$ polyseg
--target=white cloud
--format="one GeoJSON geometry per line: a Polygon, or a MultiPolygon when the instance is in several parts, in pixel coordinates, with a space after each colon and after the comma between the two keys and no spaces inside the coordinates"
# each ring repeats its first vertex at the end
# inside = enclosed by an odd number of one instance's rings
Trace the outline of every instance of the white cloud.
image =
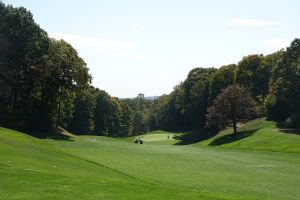
{"type": "Polygon", "coordinates": [[[257,27],[268,26],[280,24],[280,22],[278,21],[271,21],[255,19],[234,19],[232,20],[226,24],[232,26],[249,27],[257,27]]]}
{"type": "Polygon", "coordinates": [[[265,44],[275,47],[285,47],[289,46],[289,41],[282,39],[273,39],[275,40],[266,41],[265,44]]]}
{"type": "Polygon", "coordinates": [[[133,42],[116,40],[108,40],[95,37],[92,37],[79,35],[67,33],[49,33],[50,37],[52,37],[56,39],[63,39],[73,45],[83,46],[93,48],[100,52],[108,52],[121,51],[130,50],[136,47],[136,46],[133,42]]]}
{"type": "Polygon", "coordinates": [[[144,28],[144,25],[135,23],[130,25],[133,27],[136,28],[144,28]]]}

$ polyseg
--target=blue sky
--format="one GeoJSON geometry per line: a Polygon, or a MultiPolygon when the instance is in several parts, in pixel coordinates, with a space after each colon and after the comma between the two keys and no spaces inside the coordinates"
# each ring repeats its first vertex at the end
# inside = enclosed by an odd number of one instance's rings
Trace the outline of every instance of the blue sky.
{"type": "Polygon", "coordinates": [[[147,96],[167,94],[172,91],[173,87],[185,79],[189,71],[196,67],[219,67],[227,64],[236,63],[244,56],[250,54],[267,54],[288,46],[293,39],[300,36],[300,0],[294,0],[234,0],[202,0],[106,0],[85,0],[45,0],[41,1],[31,0],[3,0],[4,3],[16,6],[24,6],[33,13],[35,21],[53,37],[59,39],[64,39],[73,45],[88,65],[93,76],[93,85],[105,90],[111,95],[119,97],[133,97],[142,92],[147,96]]]}

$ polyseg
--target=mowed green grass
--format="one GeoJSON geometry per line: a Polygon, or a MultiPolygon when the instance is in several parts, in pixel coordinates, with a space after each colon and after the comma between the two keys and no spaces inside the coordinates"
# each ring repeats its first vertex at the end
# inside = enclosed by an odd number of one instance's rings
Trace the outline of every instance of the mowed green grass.
{"type": "Polygon", "coordinates": [[[158,130],[157,131],[153,131],[148,133],[147,134],[134,137],[133,136],[134,140],[136,138],[141,139],[148,144],[175,144],[179,141],[174,138],[177,136],[182,134],[180,133],[174,133],[158,130]]]}
{"type": "Polygon", "coordinates": [[[300,130],[282,130],[276,127],[276,123],[273,121],[268,121],[263,118],[260,118],[249,122],[241,126],[238,130],[240,134],[242,139],[235,139],[230,137],[233,131],[231,127],[221,132],[216,136],[197,144],[216,146],[223,148],[227,148],[248,149],[265,151],[286,152],[296,153],[300,153],[300,130]]]}
{"type": "Polygon", "coordinates": [[[263,126],[260,133],[258,129],[250,135],[239,140],[216,146],[210,145],[213,141],[228,134],[230,130],[223,132],[213,138],[191,145],[173,145],[174,139],[167,140],[167,132],[154,132],[140,137],[146,142],[142,145],[135,144],[130,140],[108,138],[104,137],[86,136],[75,137],[72,141],[40,140],[21,133],[2,128],[0,128],[0,199],[176,199],[190,199],[219,200],[223,199],[276,200],[300,199],[300,170],[299,135],[281,133],[266,121],[261,119],[245,125],[240,129],[251,130],[256,126],[263,126]],[[259,143],[258,138],[271,138],[271,142],[263,141],[259,143]],[[275,129],[278,133],[269,132],[265,129],[275,129]],[[284,142],[280,142],[279,137],[283,138],[284,142]]]}

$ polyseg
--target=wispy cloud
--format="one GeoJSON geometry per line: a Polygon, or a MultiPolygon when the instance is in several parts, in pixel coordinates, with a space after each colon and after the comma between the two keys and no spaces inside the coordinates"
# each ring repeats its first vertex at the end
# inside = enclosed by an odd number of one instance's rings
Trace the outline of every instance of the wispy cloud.
{"type": "Polygon", "coordinates": [[[137,46],[135,43],[127,41],[113,40],[108,40],[95,37],[84,36],[75,34],[65,33],[49,33],[50,37],[57,39],[62,39],[71,44],[75,46],[82,47],[90,48],[97,52],[104,53],[105,55],[115,59],[140,59],[145,58],[143,54],[135,51],[137,46]]]}
{"type": "Polygon", "coordinates": [[[116,40],[108,40],[95,37],[84,36],[75,34],[65,33],[49,33],[50,37],[52,37],[56,39],[63,39],[73,45],[83,46],[93,48],[100,52],[104,52],[121,51],[130,50],[136,47],[136,46],[133,42],[116,40]]]}
{"type": "Polygon", "coordinates": [[[228,22],[227,25],[231,26],[248,27],[257,27],[268,26],[280,24],[280,22],[278,21],[258,20],[260,19],[244,19],[238,18],[240,19],[234,19],[228,22]]]}
{"type": "Polygon", "coordinates": [[[133,27],[136,28],[144,28],[144,25],[136,23],[130,25],[133,27]]]}
{"type": "Polygon", "coordinates": [[[273,39],[275,40],[266,41],[265,44],[275,47],[287,47],[289,45],[289,41],[282,39],[273,39]]]}

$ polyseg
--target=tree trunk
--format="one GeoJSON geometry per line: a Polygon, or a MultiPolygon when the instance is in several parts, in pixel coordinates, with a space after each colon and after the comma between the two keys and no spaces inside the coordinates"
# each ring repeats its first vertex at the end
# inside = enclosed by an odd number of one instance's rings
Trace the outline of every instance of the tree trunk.
{"type": "Polygon", "coordinates": [[[233,124],[234,134],[235,137],[237,134],[237,124],[236,120],[233,120],[233,124]]]}
{"type": "Polygon", "coordinates": [[[58,127],[60,122],[61,114],[61,103],[62,93],[62,89],[61,87],[59,95],[58,110],[57,116],[56,127],[58,127]]]}

